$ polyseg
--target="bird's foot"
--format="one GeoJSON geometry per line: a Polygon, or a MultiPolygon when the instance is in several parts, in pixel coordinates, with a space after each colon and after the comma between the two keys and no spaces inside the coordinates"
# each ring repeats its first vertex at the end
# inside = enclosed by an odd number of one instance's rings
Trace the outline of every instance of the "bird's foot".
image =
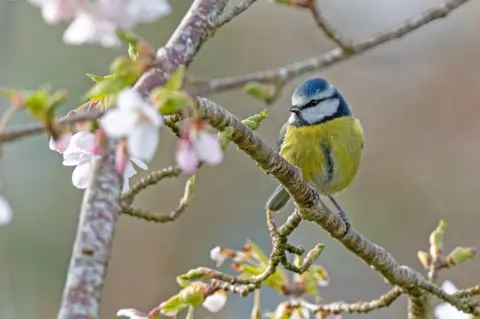
{"type": "Polygon", "coordinates": [[[351,223],[350,223],[346,213],[341,207],[338,203],[334,198],[333,196],[328,196],[328,197],[337,210],[337,213],[344,223],[346,228],[345,229],[344,236],[350,231],[351,227],[351,223]]]}

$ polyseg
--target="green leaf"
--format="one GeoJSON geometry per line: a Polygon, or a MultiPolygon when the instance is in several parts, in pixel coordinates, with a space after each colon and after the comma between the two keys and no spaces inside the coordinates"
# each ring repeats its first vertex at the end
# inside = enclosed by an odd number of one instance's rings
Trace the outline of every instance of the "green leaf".
{"type": "Polygon", "coordinates": [[[25,105],[29,112],[36,118],[42,120],[45,118],[46,113],[48,106],[48,96],[46,90],[41,90],[28,94],[25,101],[25,105]]]}
{"type": "Polygon", "coordinates": [[[186,66],[182,65],[177,68],[177,69],[164,86],[165,89],[171,91],[175,90],[179,90],[182,86],[185,72],[185,67],[186,66]]]}
{"type": "Polygon", "coordinates": [[[193,101],[191,97],[185,92],[181,91],[171,91],[164,88],[156,88],[152,93],[150,99],[152,103],[155,107],[159,109],[160,113],[164,115],[172,115],[177,113],[185,107],[193,105],[193,101]]]}
{"type": "Polygon", "coordinates": [[[87,73],[86,75],[90,78],[93,82],[98,83],[112,77],[112,75],[100,76],[95,75],[87,73]]]}
{"type": "Polygon", "coordinates": [[[252,241],[248,239],[247,238],[247,243],[251,248],[254,255],[260,261],[262,265],[267,266],[269,262],[269,259],[257,244],[256,244],[252,241]]]}
{"type": "Polygon", "coordinates": [[[268,117],[267,111],[266,109],[262,111],[262,112],[249,117],[243,120],[242,119],[242,123],[249,127],[250,129],[255,130],[259,127],[261,122],[268,117]]]}

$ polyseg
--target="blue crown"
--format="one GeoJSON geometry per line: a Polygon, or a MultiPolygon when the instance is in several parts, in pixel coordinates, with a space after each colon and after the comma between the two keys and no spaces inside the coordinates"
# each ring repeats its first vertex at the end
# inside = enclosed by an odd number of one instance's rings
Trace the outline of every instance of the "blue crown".
{"type": "Polygon", "coordinates": [[[323,91],[329,88],[331,85],[326,79],[322,78],[313,78],[305,81],[299,85],[296,89],[293,94],[295,96],[300,96],[308,98],[312,97],[318,93],[323,91]]]}

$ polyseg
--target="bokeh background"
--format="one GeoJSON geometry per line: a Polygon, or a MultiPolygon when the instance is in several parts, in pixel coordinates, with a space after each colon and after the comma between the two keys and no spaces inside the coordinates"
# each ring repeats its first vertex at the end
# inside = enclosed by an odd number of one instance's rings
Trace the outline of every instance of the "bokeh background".
{"type": "MultiPolygon", "coordinates": [[[[314,74],[328,78],[342,91],[363,123],[366,139],[363,162],[355,182],[338,197],[356,229],[394,254],[399,262],[421,270],[415,256],[419,249],[428,249],[428,235],[442,217],[448,221],[446,244],[449,249],[459,245],[479,246],[480,142],[480,39],[480,3],[471,1],[444,19],[433,23],[405,37],[314,74]]],[[[216,244],[239,249],[249,237],[269,252],[270,246],[263,209],[264,202],[277,183],[262,172],[252,161],[231,145],[220,167],[203,167],[197,177],[198,187],[193,203],[178,221],[168,224],[153,224],[123,216],[119,222],[102,305],[102,318],[114,318],[117,309],[131,307],[147,311],[179,290],[175,276],[201,265],[214,267],[208,253],[216,244]]],[[[0,230],[0,317],[4,319],[30,318],[47,319],[56,316],[76,228],[82,192],[71,185],[71,168],[61,166],[61,156],[49,150],[47,136],[37,136],[6,145],[0,165],[2,189],[16,212],[12,224],[0,230]]],[[[44,24],[38,9],[21,0],[0,0],[0,86],[33,89],[49,82],[53,88],[67,88],[71,98],[61,110],[62,115],[81,103],[81,97],[91,84],[85,73],[106,74],[110,60],[126,51],[90,46],[75,47],[62,44],[61,37],[66,24],[53,27],[44,24]]],[[[252,8],[219,31],[203,48],[191,67],[190,74],[214,77],[238,74],[279,66],[326,52],[334,47],[315,26],[308,12],[259,0],[252,8]]],[[[321,241],[328,245],[320,261],[330,272],[331,284],[321,292],[326,301],[372,299],[389,289],[380,276],[313,224],[304,223],[292,236],[292,241],[308,248],[321,241]]],[[[440,1],[426,0],[323,0],[320,4],[331,21],[349,38],[358,39],[395,25],[440,1]]],[[[135,205],[166,213],[177,206],[183,187],[184,177],[151,188],[138,198],[135,205]]],[[[173,13],[156,24],[138,26],[137,31],[156,46],[162,46],[192,2],[181,0],[173,2],[173,13]]],[[[278,130],[286,119],[290,93],[304,77],[291,82],[269,112],[269,117],[257,133],[274,146],[278,130]]],[[[265,106],[236,90],[211,97],[241,118],[259,111],[265,106]]],[[[480,258],[452,270],[442,272],[441,279],[449,278],[461,287],[479,283],[480,258]]],[[[246,318],[250,313],[252,299],[232,296],[227,307],[216,315],[199,309],[197,317],[246,318]]],[[[160,150],[149,168],[159,169],[173,163],[174,137],[164,129],[160,150]]],[[[365,315],[345,315],[345,318],[406,318],[406,299],[401,299],[388,309],[365,315]]],[[[263,291],[263,310],[272,310],[280,299],[274,294],[263,291]]],[[[26,115],[19,114],[11,125],[32,121],[26,115]]],[[[282,221],[287,211],[277,217],[282,221]]]]}

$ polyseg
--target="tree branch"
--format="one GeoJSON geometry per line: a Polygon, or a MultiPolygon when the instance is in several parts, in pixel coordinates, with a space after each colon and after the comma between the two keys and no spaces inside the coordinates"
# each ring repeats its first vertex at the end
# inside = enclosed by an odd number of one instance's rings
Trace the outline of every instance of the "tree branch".
{"type": "Polygon", "coordinates": [[[367,313],[377,309],[383,308],[389,306],[402,295],[402,291],[399,287],[395,287],[377,299],[369,301],[360,301],[353,303],[335,302],[327,304],[317,305],[312,304],[304,302],[301,302],[303,306],[310,310],[314,312],[324,312],[336,314],[345,313],[367,313]]]}
{"type": "Polygon", "coordinates": [[[229,13],[222,15],[216,24],[216,28],[220,28],[221,27],[246,10],[254,3],[258,0],[244,0],[232,9],[229,13]]]}
{"type": "MultiPolygon", "coordinates": [[[[347,231],[346,225],[338,215],[333,212],[320,200],[317,192],[307,183],[303,179],[299,171],[272,149],[251,130],[233,115],[213,102],[204,98],[198,97],[197,103],[200,114],[206,118],[215,129],[222,131],[228,127],[233,128],[232,141],[256,162],[266,172],[272,175],[284,186],[295,202],[298,214],[302,219],[315,222],[324,229],[333,237],[342,243],[346,248],[366,262],[370,267],[376,270],[393,285],[401,287],[408,293],[413,295],[417,289],[423,289],[450,303],[464,312],[475,314],[480,313],[476,307],[476,303],[468,299],[462,299],[445,293],[437,286],[429,282],[418,272],[406,266],[399,265],[392,255],[379,246],[371,242],[352,228],[347,231]]],[[[290,228],[297,228],[293,225],[289,225],[287,221],[283,227],[290,228]]]]}
{"type": "Polygon", "coordinates": [[[122,181],[115,168],[114,153],[114,142],[110,141],[110,149],[103,158],[94,160],[92,176],[90,184],[85,192],[80,214],[78,228],[66,281],[61,305],[58,316],[59,319],[99,318],[99,313],[102,289],[107,270],[116,222],[120,213],[117,203],[120,196],[122,181]]]}
{"type": "MultiPolygon", "coordinates": [[[[58,317],[60,319],[67,319],[100,318],[99,307],[102,288],[111,247],[111,242],[120,206],[120,193],[121,181],[116,172],[113,157],[106,155],[101,161],[100,167],[93,175],[90,185],[85,194],[85,199],[82,206],[75,245],[71,258],[72,262],[68,271],[64,295],[58,317]],[[99,221],[89,216],[98,216],[102,217],[115,216],[99,221]],[[84,259],[89,255],[101,259],[97,260],[84,259]],[[98,240],[90,242],[93,238],[98,240]],[[91,219],[94,223],[90,224],[91,219]]],[[[134,88],[140,93],[146,95],[154,88],[163,85],[169,77],[180,65],[188,65],[196,54],[205,40],[209,37],[213,27],[225,7],[227,0],[195,0],[181,23],[164,48],[160,49],[157,53],[157,67],[145,73],[136,84],[134,88]]]]}
{"type": "Polygon", "coordinates": [[[340,32],[330,24],[328,20],[324,17],[322,11],[318,7],[315,0],[308,0],[306,7],[310,10],[313,18],[318,27],[323,31],[327,38],[328,38],[338,45],[339,47],[347,53],[352,53],[354,49],[352,48],[352,44],[344,39],[344,38],[340,32]]]}
{"type": "Polygon", "coordinates": [[[389,41],[400,38],[410,33],[435,20],[445,17],[452,11],[468,1],[469,0],[450,0],[442,4],[434,7],[420,14],[416,17],[411,18],[394,28],[377,34],[371,37],[352,43],[348,52],[339,47],[324,54],[278,68],[253,73],[237,76],[206,80],[196,83],[193,90],[196,94],[201,95],[233,89],[241,87],[249,82],[275,83],[277,81],[287,82],[311,72],[317,71],[321,69],[354,56],[365,52],[389,41]]]}

